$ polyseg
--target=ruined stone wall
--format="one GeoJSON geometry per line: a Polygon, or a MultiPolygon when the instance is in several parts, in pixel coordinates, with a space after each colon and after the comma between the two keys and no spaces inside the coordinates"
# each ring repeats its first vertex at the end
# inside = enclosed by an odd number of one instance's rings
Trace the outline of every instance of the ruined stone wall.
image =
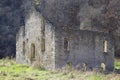
{"type": "Polygon", "coordinates": [[[53,69],[55,66],[54,54],[55,54],[54,34],[54,30],[52,26],[50,24],[46,23],[47,22],[42,20],[44,20],[42,16],[42,15],[33,8],[32,8],[26,16],[25,24],[25,28],[21,28],[20,33],[18,33],[17,38],[17,50],[16,61],[19,63],[26,63],[30,65],[33,64],[42,64],[46,67],[45,68],[49,69],[53,69]],[[41,45],[42,37],[46,38],[45,39],[45,52],[42,52],[41,47],[41,45]],[[32,60],[32,45],[34,45],[35,49],[35,58],[36,59],[32,60]],[[43,34],[42,31],[42,27],[45,27],[45,31],[44,32],[45,36],[43,36],[41,35],[43,34]],[[25,43],[25,53],[23,53],[23,43],[25,43]]]}
{"type": "Polygon", "coordinates": [[[16,36],[16,62],[21,63],[26,63],[25,60],[25,55],[23,53],[23,44],[25,36],[24,35],[25,27],[23,25],[16,36]]]}
{"type": "Polygon", "coordinates": [[[113,40],[110,35],[102,33],[89,31],[79,30],[67,32],[64,31],[59,29],[60,30],[56,30],[56,53],[55,57],[56,56],[55,60],[56,64],[56,68],[60,68],[65,67],[67,63],[72,63],[75,67],[79,65],[79,68],[82,68],[82,64],[85,63],[89,69],[92,68],[100,68],[100,66],[102,62],[106,64],[107,69],[112,70],[114,67],[114,47],[113,40]],[[68,38],[69,44],[69,51],[65,51],[64,48],[64,38],[68,38]],[[107,40],[108,42],[108,53],[104,53],[103,44],[104,40],[107,40]]]}
{"type": "Polygon", "coordinates": [[[50,24],[46,23],[45,26],[45,53],[43,55],[43,62],[46,68],[49,69],[55,69],[55,28],[50,24]]]}
{"type": "Polygon", "coordinates": [[[26,18],[25,31],[25,36],[26,50],[26,58],[29,63],[32,63],[36,61],[41,59],[43,57],[39,55],[42,53],[40,52],[41,50],[40,46],[41,36],[41,28],[42,24],[41,26],[42,21],[41,17],[38,12],[37,13],[35,9],[32,9],[29,14],[28,14],[26,18]],[[33,44],[35,47],[35,60],[33,61],[30,60],[32,56],[31,55],[31,50],[33,44]]]}

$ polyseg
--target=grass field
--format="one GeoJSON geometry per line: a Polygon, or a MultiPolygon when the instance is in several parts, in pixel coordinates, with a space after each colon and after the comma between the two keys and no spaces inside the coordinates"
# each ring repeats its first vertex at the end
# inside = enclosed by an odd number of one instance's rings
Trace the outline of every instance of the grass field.
{"type": "MultiPolygon", "coordinates": [[[[75,71],[66,71],[68,70],[60,71],[48,71],[43,69],[39,70],[37,69],[33,69],[33,68],[26,65],[24,65],[16,64],[14,60],[7,59],[4,59],[0,60],[0,80],[120,80],[120,74],[112,73],[105,75],[101,73],[95,72],[80,72],[73,70],[75,71]]],[[[120,69],[120,61],[116,60],[115,65],[116,68],[119,69],[120,69]]]]}

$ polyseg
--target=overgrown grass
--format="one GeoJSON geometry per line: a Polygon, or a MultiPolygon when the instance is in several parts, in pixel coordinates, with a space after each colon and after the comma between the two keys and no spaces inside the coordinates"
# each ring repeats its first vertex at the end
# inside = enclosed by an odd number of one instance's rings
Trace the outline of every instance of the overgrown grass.
{"type": "Polygon", "coordinates": [[[117,59],[116,57],[115,62],[115,67],[116,69],[120,69],[120,59],[117,59]]]}
{"type": "MultiPolygon", "coordinates": [[[[3,59],[1,60],[0,61],[0,80],[120,80],[120,74],[110,73],[112,74],[105,75],[101,73],[95,72],[81,72],[73,70],[74,71],[52,71],[42,70],[34,69],[26,65],[22,65],[18,64],[13,60],[7,59],[3,59]]],[[[115,68],[116,67],[118,69],[120,69],[120,62],[116,62],[115,68]]]]}

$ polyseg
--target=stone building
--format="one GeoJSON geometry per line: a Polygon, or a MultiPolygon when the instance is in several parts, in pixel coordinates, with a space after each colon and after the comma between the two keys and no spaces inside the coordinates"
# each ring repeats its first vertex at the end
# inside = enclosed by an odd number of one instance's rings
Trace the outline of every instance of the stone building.
{"type": "Polygon", "coordinates": [[[75,26],[69,28],[67,27],[57,27],[55,26],[42,16],[42,14],[34,9],[32,9],[26,17],[25,24],[25,26],[21,27],[21,28],[18,33],[16,39],[16,61],[19,63],[26,64],[30,65],[35,63],[36,62],[43,65],[46,68],[51,70],[52,69],[59,69],[64,67],[68,64],[71,64],[76,68],[82,69],[84,64],[85,66],[86,64],[87,69],[92,69],[96,68],[99,69],[101,68],[101,64],[104,63],[106,67],[107,70],[113,70],[114,68],[114,41],[113,36],[108,32],[110,31],[106,30],[98,29],[94,27],[90,27],[86,29],[84,26],[85,24],[83,23],[77,27],[73,27],[75,26]]]}

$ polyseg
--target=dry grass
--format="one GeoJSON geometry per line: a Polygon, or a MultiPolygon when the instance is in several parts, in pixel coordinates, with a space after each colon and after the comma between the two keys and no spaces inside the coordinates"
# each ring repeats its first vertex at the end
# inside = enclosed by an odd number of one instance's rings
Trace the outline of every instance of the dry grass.
{"type": "MultiPolygon", "coordinates": [[[[34,69],[26,65],[24,65],[16,64],[14,60],[7,59],[4,59],[0,60],[0,80],[120,80],[120,74],[112,73],[105,75],[101,73],[97,72],[91,72],[91,71],[89,72],[77,71],[73,69],[70,67],[69,69],[65,69],[60,71],[49,71],[41,69],[34,69]]],[[[119,68],[120,68],[120,62],[118,62],[120,61],[116,62],[116,67],[119,68]]]]}

